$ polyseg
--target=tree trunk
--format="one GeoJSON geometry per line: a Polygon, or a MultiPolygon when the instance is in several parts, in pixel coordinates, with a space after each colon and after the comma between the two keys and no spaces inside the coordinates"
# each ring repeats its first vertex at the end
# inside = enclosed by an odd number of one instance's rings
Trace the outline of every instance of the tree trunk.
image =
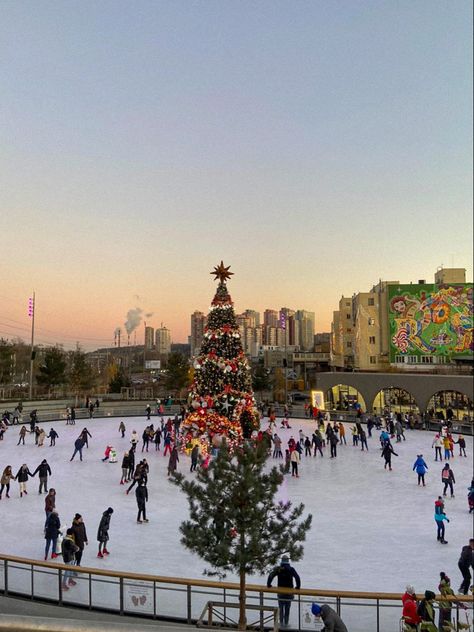
{"type": "Polygon", "coordinates": [[[246,577],[245,570],[240,569],[240,574],[239,600],[240,607],[239,608],[239,622],[238,629],[243,631],[246,630],[246,577]]]}

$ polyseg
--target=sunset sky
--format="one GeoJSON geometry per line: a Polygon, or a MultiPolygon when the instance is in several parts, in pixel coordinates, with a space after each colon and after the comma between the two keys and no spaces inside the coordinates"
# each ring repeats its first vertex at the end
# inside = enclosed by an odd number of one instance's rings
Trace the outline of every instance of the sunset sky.
{"type": "MultiPolygon", "coordinates": [[[[0,263],[0,337],[28,336],[27,300],[34,288],[37,298],[37,341],[44,343],[62,342],[70,349],[78,340],[87,350],[112,343],[114,329],[124,324],[128,309],[141,307],[152,326],[168,325],[174,342],[187,341],[191,311],[207,311],[216,285],[209,273],[222,258],[235,274],[228,286],[237,310],[291,307],[316,311],[316,331],[329,331],[331,316],[341,295],[368,290],[379,278],[404,282],[432,279],[437,266],[466,268],[468,280],[472,278],[472,3],[466,0],[347,1],[211,0],[155,2],[112,0],[71,2],[24,0],[0,5],[0,234],[3,248],[0,263]]],[[[144,341],[141,326],[136,341],[144,341]]]]}

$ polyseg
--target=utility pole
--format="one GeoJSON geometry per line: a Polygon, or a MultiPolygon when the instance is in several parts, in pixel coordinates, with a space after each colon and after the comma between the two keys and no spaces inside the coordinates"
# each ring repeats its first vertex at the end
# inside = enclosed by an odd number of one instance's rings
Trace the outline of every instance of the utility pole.
{"type": "Polygon", "coordinates": [[[146,327],[146,322],[144,322],[144,343],[143,362],[143,368],[144,372],[146,369],[146,348],[147,342],[146,335],[146,331],[147,325],[146,327]]]}
{"type": "Polygon", "coordinates": [[[34,346],[34,331],[35,309],[35,292],[33,292],[33,296],[29,298],[28,307],[28,314],[31,319],[32,326],[31,327],[31,342],[30,365],[29,388],[29,399],[32,400],[33,388],[33,383],[34,361],[35,357],[34,346]]]}

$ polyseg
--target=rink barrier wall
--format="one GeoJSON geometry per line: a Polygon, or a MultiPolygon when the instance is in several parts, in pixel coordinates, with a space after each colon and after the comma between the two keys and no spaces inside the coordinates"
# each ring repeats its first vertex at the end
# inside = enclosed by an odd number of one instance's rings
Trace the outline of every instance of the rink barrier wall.
{"type": "MultiPolygon", "coordinates": [[[[145,620],[172,621],[195,625],[208,602],[223,602],[222,621],[224,625],[231,625],[234,621],[225,605],[231,601],[234,605],[238,600],[239,583],[160,576],[87,567],[72,567],[48,561],[37,561],[22,557],[0,554],[0,594],[7,596],[17,596],[60,606],[77,607],[93,611],[129,615],[145,620]],[[75,580],[79,585],[66,592],[62,589],[63,574],[67,568],[77,573],[75,580]],[[165,598],[160,600],[161,591],[165,591],[165,598]],[[146,608],[138,609],[138,605],[148,604],[146,608]]],[[[277,594],[294,595],[290,625],[291,629],[299,632],[314,631],[314,621],[309,614],[313,601],[330,604],[347,622],[350,618],[350,632],[381,632],[398,631],[402,608],[401,593],[346,591],[306,588],[292,590],[249,583],[246,590],[248,604],[264,609],[277,604],[277,594]]],[[[455,596],[441,598],[453,602],[454,617],[458,621],[463,620],[466,604],[472,613],[473,596],[455,596]]],[[[260,630],[265,629],[263,611],[255,623],[260,630]]]]}
{"type": "MultiPolygon", "coordinates": [[[[76,421],[91,421],[111,418],[130,417],[139,417],[146,418],[146,413],[143,406],[132,406],[128,405],[109,407],[104,405],[100,408],[95,417],[90,418],[88,408],[76,408],[76,421]]],[[[54,409],[38,410],[38,424],[57,421],[66,422],[66,414],[64,408],[54,409]]],[[[360,421],[365,424],[365,415],[359,420],[356,412],[330,410],[331,421],[337,421],[341,420],[347,423],[353,423],[360,421]]],[[[452,431],[456,434],[474,435],[474,422],[465,423],[454,421],[452,431]]],[[[172,405],[165,408],[163,415],[152,412],[150,421],[161,417],[172,416],[180,412],[180,405],[172,405]]],[[[433,420],[424,422],[415,427],[415,430],[428,430],[439,431],[441,422],[433,420]]],[[[311,420],[305,414],[303,408],[299,409],[294,407],[289,419],[311,420]]],[[[283,406],[274,406],[276,417],[281,418],[285,415],[283,406]]],[[[28,412],[24,412],[21,424],[29,424],[28,412]]]]}

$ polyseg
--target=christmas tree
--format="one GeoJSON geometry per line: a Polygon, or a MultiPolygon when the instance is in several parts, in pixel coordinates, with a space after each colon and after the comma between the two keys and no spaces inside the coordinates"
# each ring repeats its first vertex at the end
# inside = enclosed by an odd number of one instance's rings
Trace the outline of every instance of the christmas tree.
{"type": "Polygon", "coordinates": [[[190,390],[189,398],[192,412],[186,418],[182,426],[185,442],[185,446],[188,450],[197,440],[200,444],[202,452],[206,455],[211,445],[220,446],[224,438],[229,449],[233,450],[245,438],[249,438],[254,430],[259,429],[259,417],[252,392],[250,367],[244,354],[240,334],[233,307],[233,303],[227,289],[226,282],[233,273],[221,262],[211,273],[219,283],[211,305],[200,353],[194,360],[194,377],[190,390]]]}

